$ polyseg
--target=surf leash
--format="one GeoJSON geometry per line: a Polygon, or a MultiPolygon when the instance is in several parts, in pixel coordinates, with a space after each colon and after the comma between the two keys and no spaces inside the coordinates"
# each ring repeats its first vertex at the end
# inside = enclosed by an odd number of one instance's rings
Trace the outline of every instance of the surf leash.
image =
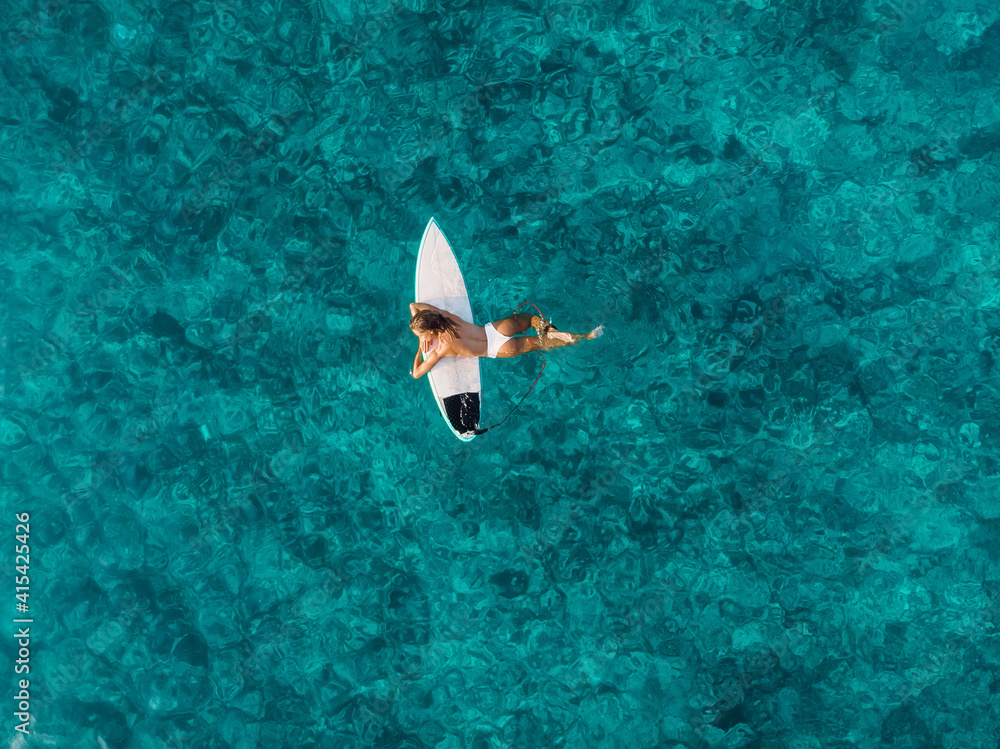
{"type": "MultiPolygon", "coordinates": [[[[507,415],[499,422],[487,428],[475,430],[474,435],[481,435],[501,425],[519,408],[526,398],[530,395],[545,369],[546,363],[546,359],[540,348],[535,348],[542,359],[543,364],[531,386],[521,399],[507,415]]],[[[530,306],[534,308],[542,320],[546,319],[537,306],[529,302],[523,302],[515,308],[514,315],[514,319],[520,328],[523,335],[527,329],[517,321],[517,313],[523,306],[530,306]]]]}

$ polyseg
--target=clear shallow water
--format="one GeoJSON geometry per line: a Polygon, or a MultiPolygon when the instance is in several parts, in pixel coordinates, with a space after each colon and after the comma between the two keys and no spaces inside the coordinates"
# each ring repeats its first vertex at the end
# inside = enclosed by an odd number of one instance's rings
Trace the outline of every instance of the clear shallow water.
{"type": "MultiPolygon", "coordinates": [[[[997,238],[1000,12],[987,3],[737,3],[492,5],[163,3],[150,4],[17,3],[4,21],[2,117],[2,510],[32,512],[34,746],[183,747],[995,747],[999,722],[995,624],[1000,586],[996,358],[1000,325],[997,238]],[[406,377],[416,342],[405,328],[417,240],[433,214],[457,247],[480,323],[531,299],[565,330],[607,325],[605,339],[552,357],[536,392],[502,430],[465,446],[448,435],[425,386],[406,377]]],[[[499,420],[532,381],[537,361],[484,362],[486,424],[499,420]]]]}

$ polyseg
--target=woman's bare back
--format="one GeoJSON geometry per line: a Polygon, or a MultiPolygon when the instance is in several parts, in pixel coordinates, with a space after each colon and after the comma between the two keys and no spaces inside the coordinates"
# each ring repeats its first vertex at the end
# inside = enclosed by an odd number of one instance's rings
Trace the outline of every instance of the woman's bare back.
{"type": "MultiPolygon", "coordinates": [[[[443,341],[445,348],[442,353],[443,357],[451,356],[462,357],[478,357],[486,355],[487,341],[484,328],[462,319],[448,311],[435,308],[440,314],[455,323],[458,328],[458,334],[453,337],[449,336],[443,341]]],[[[443,343],[439,336],[438,345],[443,343]]]]}

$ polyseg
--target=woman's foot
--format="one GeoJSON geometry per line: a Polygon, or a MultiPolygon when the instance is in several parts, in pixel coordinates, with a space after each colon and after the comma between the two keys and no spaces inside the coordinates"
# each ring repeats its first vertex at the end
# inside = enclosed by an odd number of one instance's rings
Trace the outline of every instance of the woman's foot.
{"type": "Polygon", "coordinates": [[[537,332],[537,341],[541,348],[547,349],[554,344],[555,340],[561,340],[558,336],[553,334],[558,332],[554,326],[542,316],[538,315],[533,315],[531,319],[531,327],[537,332]]]}
{"type": "Polygon", "coordinates": [[[545,336],[549,330],[555,328],[545,318],[539,315],[533,315],[531,318],[530,325],[536,332],[540,336],[545,336]]]}
{"type": "Polygon", "coordinates": [[[602,325],[597,327],[585,336],[585,340],[592,340],[596,338],[601,337],[604,333],[604,326],[602,325]]]}

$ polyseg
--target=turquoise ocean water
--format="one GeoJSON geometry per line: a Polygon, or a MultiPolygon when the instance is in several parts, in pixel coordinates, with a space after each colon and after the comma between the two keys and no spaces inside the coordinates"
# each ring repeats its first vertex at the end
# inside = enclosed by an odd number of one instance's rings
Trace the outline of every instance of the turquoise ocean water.
{"type": "MultiPolygon", "coordinates": [[[[1000,266],[998,262],[1000,7],[982,0],[500,2],[11,0],[3,13],[0,94],[0,456],[5,617],[14,613],[14,512],[30,512],[31,737],[14,730],[16,640],[3,637],[3,735],[11,747],[195,748],[790,747],[996,748],[1000,739],[1000,430],[1000,266]],[[455,246],[480,324],[532,300],[564,330],[606,325],[604,339],[552,355],[536,391],[501,429],[463,445],[448,433],[424,382],[407,377],[416,342],[406,327],[418,239],[433,214],[455,246]]],[[[539,360],[483,361],[486,425],[501,419],[532,382],[539,360]]]]}

